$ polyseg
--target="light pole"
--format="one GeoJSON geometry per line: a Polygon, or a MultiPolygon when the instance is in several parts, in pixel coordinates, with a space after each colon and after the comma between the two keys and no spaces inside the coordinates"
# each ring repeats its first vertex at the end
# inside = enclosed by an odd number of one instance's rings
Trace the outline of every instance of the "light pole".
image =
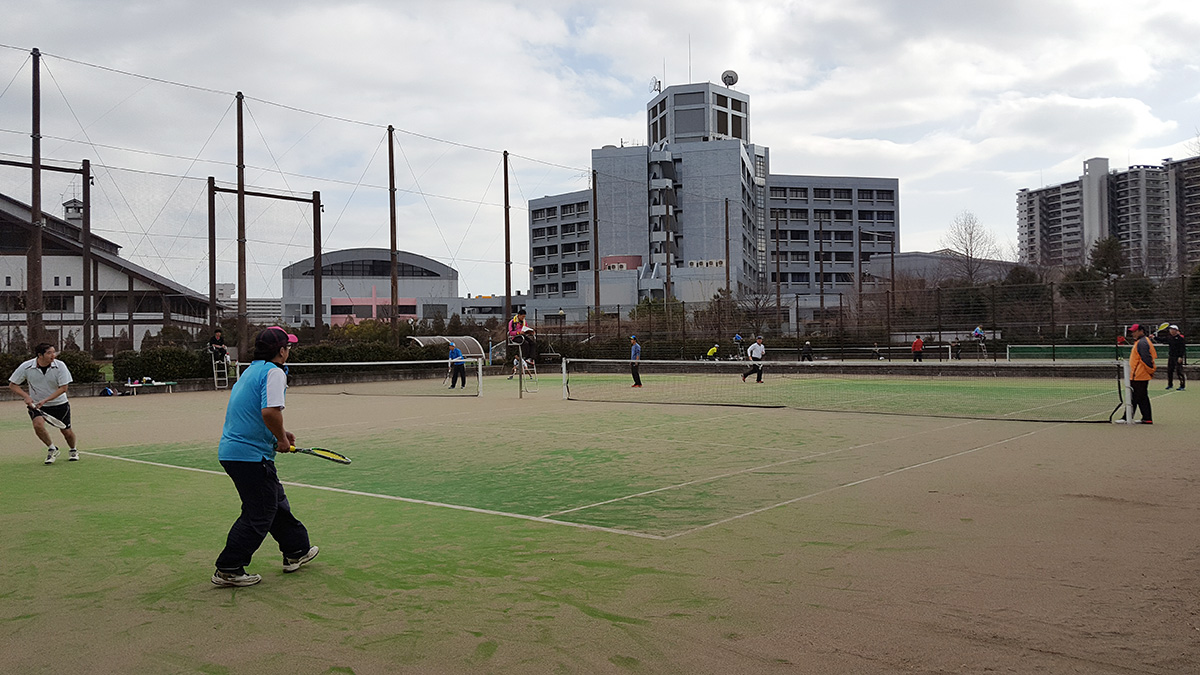
{"type": "Polygon", "coordinates": [[[559,343],[560,341],[559,349],[561,355],[564,328],[565,322],[565,313],[562,307],[558,309],[559,337],[559,343]]]}

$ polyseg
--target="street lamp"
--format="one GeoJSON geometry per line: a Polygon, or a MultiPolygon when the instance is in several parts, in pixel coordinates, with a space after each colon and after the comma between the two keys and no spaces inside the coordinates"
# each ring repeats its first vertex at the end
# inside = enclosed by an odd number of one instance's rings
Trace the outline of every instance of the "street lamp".
{"type": "Polygon", "coordinates": [[[559,343],[560,341],[559,350],[561,354],[563,340],[563,336],[565,321],[565,312],[561,306],[558,310],[559,336],[559,343]]]}

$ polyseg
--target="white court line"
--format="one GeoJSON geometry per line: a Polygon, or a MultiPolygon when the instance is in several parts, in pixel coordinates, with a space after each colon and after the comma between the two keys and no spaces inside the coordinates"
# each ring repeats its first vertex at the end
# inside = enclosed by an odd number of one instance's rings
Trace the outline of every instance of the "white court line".
{"type": "Polygon", "coordinates": [[[872,442],[847,447],[820,453],[814,453],[772,463],[662,487],[634,494],[619,497],[587,505],[565,510],[544,514],[545,517],[565,514],[660,492],[708,482],[806,460],[831,455],[884,443],[888,443],[977,423],[983,420],[973,420],[938,428],[872,442]]]}
{"type": "Polygon", "coordinates": [[[846,488],[857,486],[875,480],[913,469],[922,467],[996,446],[1066,424],[1060,423],[1024,433],[991,443],[889,471],[862,479],[839,485],[747,512],[713,522],[698,527],[662,537],[665,539],[671,539],[687,535],[753,515],[846,488]]]}
{"type": "MultiPolygon", "coordinates": [[[[283,485],[295,487],[306,488],[359,496],[430,506],[517,519],[546,524],[564,526],[588,530],[655,540],[664,540],[663,536],[633,531],[551,519],[544,517],[526,515],[445,503],[324,486],[285,481],[280,481],[283,485]]],[[[98,453],[89,451],[82,454],[134,463],[222,476],[226,475],[223,471],[186,467],[98,453]]]]}

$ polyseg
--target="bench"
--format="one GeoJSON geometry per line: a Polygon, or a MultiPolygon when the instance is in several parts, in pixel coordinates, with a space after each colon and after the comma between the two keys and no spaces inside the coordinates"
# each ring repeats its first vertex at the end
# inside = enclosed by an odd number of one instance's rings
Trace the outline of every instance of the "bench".
{"type": "Polygon", "coordinates": [[[168,393],[173,393],[173,387],[179,383],[174,381],[170,381],[168,382],[161,382],[145,383],[129,384],[123,385],[126,387],[126,391],[136,395],[139,388],[148,387],[165,387],[168,393]]]}

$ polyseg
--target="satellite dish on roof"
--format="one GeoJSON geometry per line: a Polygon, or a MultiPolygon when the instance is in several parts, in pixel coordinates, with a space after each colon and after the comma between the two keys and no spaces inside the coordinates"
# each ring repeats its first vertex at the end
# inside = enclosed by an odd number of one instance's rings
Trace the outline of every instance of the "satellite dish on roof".
{"type": "Polygon", "coordinates": [[[721,78],[722,82],[728,87],[731,87],[738,82],[738,76],[736,72],[732,70],[727,70],[722,73],[721,78]]]}
{"type": "Polygon", "coordinates": [[[649,92],[654,93],[661,92],[661,88],[662,84],[660,80],[656,77],[652,77],[649,84],[649,92]]]}

